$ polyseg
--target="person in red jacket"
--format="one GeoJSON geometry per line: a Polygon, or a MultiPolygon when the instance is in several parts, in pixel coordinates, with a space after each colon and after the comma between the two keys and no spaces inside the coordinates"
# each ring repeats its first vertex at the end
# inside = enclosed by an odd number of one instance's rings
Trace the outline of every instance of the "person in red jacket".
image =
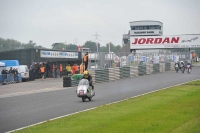
{"type": "Polygon", "coordinates": [[[72,67],[72,73],[73,75],[77,73],[76,72],[75,63],[72,67]]]}

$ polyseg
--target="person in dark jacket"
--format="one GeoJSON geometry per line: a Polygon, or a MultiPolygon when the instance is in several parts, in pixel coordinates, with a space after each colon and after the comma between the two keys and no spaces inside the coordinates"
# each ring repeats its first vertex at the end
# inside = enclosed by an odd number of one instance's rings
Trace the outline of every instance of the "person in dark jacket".
{"type": "Polygon", "coordinates": [[[92,83],[92,76],[89,74],[88,70],[85,70],[84,73],[84,75],[82,79],[87,79],[89,81],[89,85],[93,88],[91,89],[94,90],[94,87],[92,83]]]}
{"type": "Polygon", "coordinates": [[[2,75],[2,83],[4,83],[7,78],[7,74],[8,74],[7,70],[4,68],[1,73],[2,75]]]}
{"type": "Polygon", "coordinates": [[[18,72],[17,68],[15,68],[13,69],[14,73],[14,78],[16,82],[17,80],[17,83],[19,79],[18,78],[18,72]]]}

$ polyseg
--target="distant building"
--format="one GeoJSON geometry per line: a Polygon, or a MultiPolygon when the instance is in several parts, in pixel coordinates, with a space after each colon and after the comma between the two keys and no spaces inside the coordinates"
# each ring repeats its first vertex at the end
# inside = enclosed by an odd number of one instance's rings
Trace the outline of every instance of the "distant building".
{"type": "Polygon", "coordinates": [[[162,36],[163,34],[163,23],[159,21],[155,21],[146,20],[142,21],[134,21],[130,22],[130,29],[132,30],[129,30],[128,34],[124,34],[123,37],[123,46],[127,44],[129,45],[130,43],[130,37],[145,36],[162,36]]]}
{"type": "Polygon", "coordinates": [[[124,43],[122,44],[123,46],[118,52],[118,53],[123,52],[131,53],[129,52],[131,52],[130,45],[130,39],[131,37],[152,36],[162,36],[163,34],[163,23],[159,21],[148,20],[144,20],[142,21],[134,21],[130,22],[130,31],[129,29],[128,34],[125,34],[124,33],[122,41],[124,43]]]}
{"type": "Polygon", "coordinates": [[[43,49],[32,48],[28,49],[21,49],[6,51],[0,52],[0,60],[19,60],[21,66],[22,65],[28,65],[28,67],[34,63],[46,62],[47,63],[51,65],[53,64],[55,65],[59,65],[61,64],[65,67],[68,63],[72,65],[73,64],[79,64],[82,62],[81,53],[82,52],[76,51],[69,51],[61,50],[43,49]]]}

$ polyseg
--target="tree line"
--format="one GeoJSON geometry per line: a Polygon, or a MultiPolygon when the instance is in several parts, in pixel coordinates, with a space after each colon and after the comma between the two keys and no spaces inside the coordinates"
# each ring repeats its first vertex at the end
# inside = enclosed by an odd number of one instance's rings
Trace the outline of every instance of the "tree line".
{"type": "MultiPolygon", "coordinates": [[[[40,45],[38,45],[34,42],[31,40],[27,43],[22,43],[16,40],[12,39],[6,39],[0,38],[0,52],[2,51],[6,51],[18,49],[36,48],[39,48],[48,49],[40,45]]],[[[115,46],[114,44],[110,42],[105,45],[107,46],[100,46],[100,44],[96,45],[96,43],[91,41],[87,41],[82,45],[80,45],[80,48],[90,48],[90,51],[93,52],[97,52],[97,45],[98,47],[98,52],[109,52],[109,46],[110,48],[110,52],[116,52],[120,50],[121,48],[121,46],[119,45],[115,46]]],[[[58,43],[56,43],[52,45],[52,49],[57,50],[71,50],[76,51],[78,50],[78,46],[74,44],[58,43]]]]}

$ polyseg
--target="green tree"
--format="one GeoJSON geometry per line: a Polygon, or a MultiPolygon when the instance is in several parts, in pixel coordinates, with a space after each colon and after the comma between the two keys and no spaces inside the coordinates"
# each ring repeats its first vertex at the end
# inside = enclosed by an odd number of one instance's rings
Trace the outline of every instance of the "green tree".
{"type": "Polygon", "coordinates": [[[66,46],[66,50],[70,50],[77,51],[78,50],[78,46],[74,44],[69,44],[66,46]]]}
{"type": "Polygon", "coordinates": [[[6,40],[2,38],[0,38],[0,51],[5,51],[17,49],[21,48],[21,45],[23,45],[19,42],[13,39],[6,39],[6,40]]]}
{"type": "MultiPolygon", "coordinates": [[[[88,42],[84,42],[86,43],[82,46],[85,48],[90,48],[90,51],[95,52],[97,51],[97,47],[95,42],[90,41],[86,41],[88,42]]],[[[98,46],[100,49],[100,44],[98,42],[98,46]]]]}

